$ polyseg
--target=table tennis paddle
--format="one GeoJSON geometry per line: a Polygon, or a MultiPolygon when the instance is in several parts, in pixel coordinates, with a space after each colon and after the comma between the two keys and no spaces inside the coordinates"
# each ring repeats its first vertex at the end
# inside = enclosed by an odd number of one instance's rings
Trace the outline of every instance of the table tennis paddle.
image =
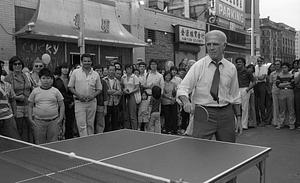
{"type": "Polygon", "coordinates": [[[209,117],[208,111],[202,106],[196,105],[195,108],[194,114],[193,129],[192,136],[196,137],[200,137],[197,135],[199,135],[201,126],[201,123],[204,123],[208,121],[209,117]]]}

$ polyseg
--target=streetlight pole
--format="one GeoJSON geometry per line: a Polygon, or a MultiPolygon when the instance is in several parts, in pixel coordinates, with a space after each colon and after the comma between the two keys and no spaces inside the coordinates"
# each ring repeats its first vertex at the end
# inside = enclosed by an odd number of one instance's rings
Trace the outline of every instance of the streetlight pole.
{"type": "Polygon", "coordinates": [[[254,0],[251,0],[251,56],[254,56],[254,0]]]}
{"type": "Polygon", "coordinates": [[[80,5],[80,24],[79,22],[80,30],[78,39],[79,43],[78,45],[80,46],[80,55],[84,54],[85,52],[85,47],[84,32],[85,28],[84,17],[84,0],[81,0],[80,5]]]}

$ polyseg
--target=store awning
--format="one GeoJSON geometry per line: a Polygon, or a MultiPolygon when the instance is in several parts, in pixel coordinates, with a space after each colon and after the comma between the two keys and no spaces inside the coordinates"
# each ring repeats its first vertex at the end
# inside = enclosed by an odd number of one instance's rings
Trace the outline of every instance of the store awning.
{"type": "MultiPolygon", "coordinates": [[[[58,41],[71,42],[77,43],[79,34],[79,25],[75,23],[76,14],[80,14],[80,1],[68,0],[40,0],[36,11],[29,23],[33,22],[32,26],[26,25],[15,34],[19,38],[37,39],[58,41]]],[[[137,38],[128,32],[119,21],[116,15],[116,7],[115,2],[104,0],[98,2],[86,0],[84,0],[85,24],[85,29],[84,34],[86,44],[102,45],[124,47],[144,47],[148,44],[137,38]]]]}

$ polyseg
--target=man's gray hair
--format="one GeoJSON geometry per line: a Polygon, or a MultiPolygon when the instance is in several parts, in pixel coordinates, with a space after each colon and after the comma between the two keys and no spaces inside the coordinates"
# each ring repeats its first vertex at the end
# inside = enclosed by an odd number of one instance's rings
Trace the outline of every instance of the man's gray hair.
{"type": "Polygon", "coordinates": [[[216,35],[221,38],[224,42],[225,43],[227,43],[227,37],[225,33],[219,30],[214,30],[207,32],[205,36],[205,41],[207,38],[208,37],[212,35],[216,35]]]}

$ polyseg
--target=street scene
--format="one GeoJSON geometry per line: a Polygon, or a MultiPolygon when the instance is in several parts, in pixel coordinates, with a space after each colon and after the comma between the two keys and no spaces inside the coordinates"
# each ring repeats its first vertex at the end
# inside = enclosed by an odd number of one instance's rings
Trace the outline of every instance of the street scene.
{"type": "Polygon", "coordinates": [[[300,27],[299,14],[300,1],[293,0],[283,3],[277,0],[0,0],[0,171],[0,176],[7,182],[110,182],[114,183],[149,182],[189,183],[198,182],[251,183],[300,183],[300,144],[299,140],[300,132],[300,27]]]}

